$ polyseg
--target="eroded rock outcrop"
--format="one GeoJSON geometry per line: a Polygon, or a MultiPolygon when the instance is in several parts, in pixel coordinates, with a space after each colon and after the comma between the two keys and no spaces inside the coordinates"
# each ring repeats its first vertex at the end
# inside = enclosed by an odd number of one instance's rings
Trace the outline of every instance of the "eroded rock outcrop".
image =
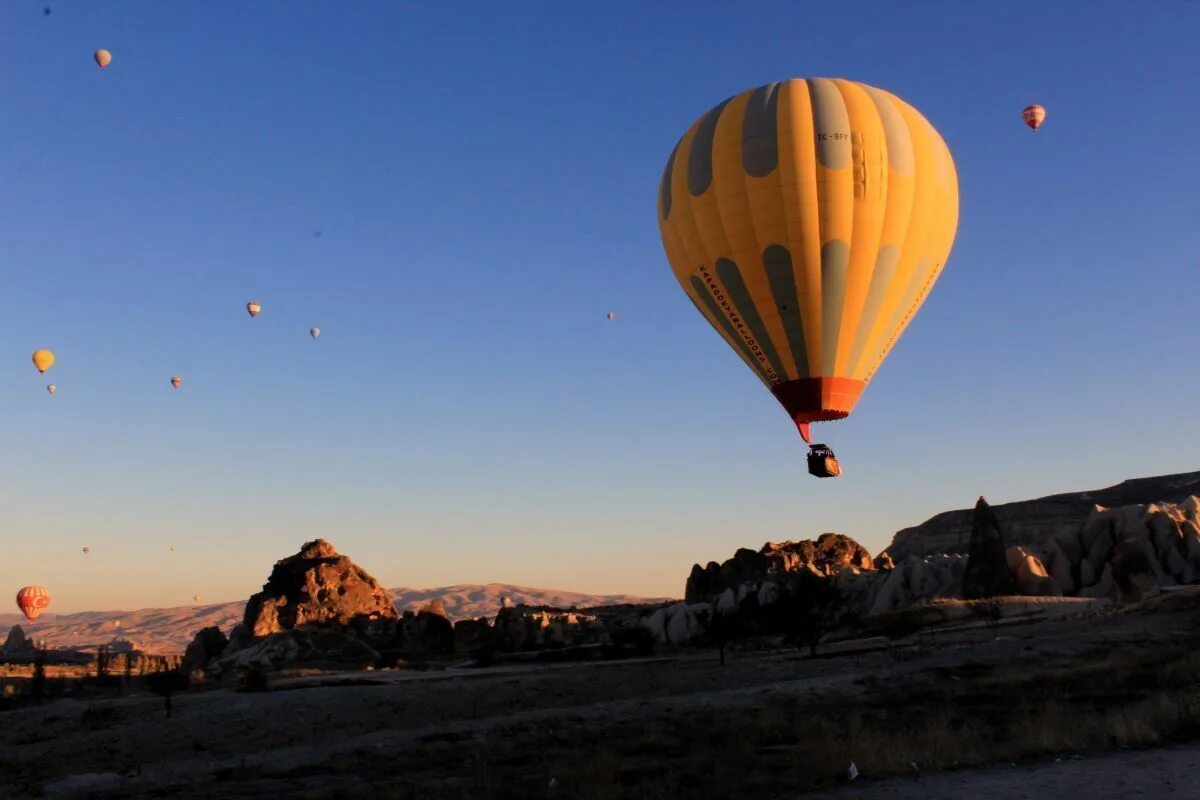
{"type": "Polygon", "coordinates": [[[31,655],[35,652],[35,645],[33,641],[27,637],[20,625],[14,625],[10,630],[1,649],[8,656],[14,656],[18,655],[22,656],[31,655]]]}
{"type": "Polygon", "coordinates": [[[306,543],[297,554],[277,562],[262,591],[251,596],[246,607],[243,625],[253,638],[311,626],[352,626],[365,632],[380,627],[371,623],[397,620],[399,616],[387,591],[370,574],[336,551],[330,543],[321,538],[306,543]]]}
{"type": "Polygon", "coordinates": [[[209,626],[197,632],[192,641],[188,646],[182,659],[182,668],[189,673],[203,669],[212,660],[220,656],[226,649],[229,643],[227,638],[217,626],[209,626]]]}
{"type": "MultiPolygon", "coordinates": [[[[1200,471],[1127,480],[1117,485],[1097,490],[1067,493],[997,505],[993,509],[1010,545],[1018,545],[1039,550],[1055,539],[1074,537],[1096,506],[1107,508],[1157,503],[1180,504],[1193,495],[1200,495],[1200,471]]],[[[922,524],[898,531],[886,551],[897,564],[911,555],[920,556],[937,553],[967,553],[973,522],[973,510],[964,509],[939,513],[922,524]]],[[[1054,574],[1053,564],[1046,563],[1050,573],[1054,574]]]]}
{"type": "Polygon", "coordinates": [[[757,584],[767,580],[784,578],[789,574],[805,571],[824,576],[836,574],[847,569],[854,571],[872,571],[876,568],[868,551],[850,537],[833,533],[823,533],[817,540],[789,541],[777,543],[768,542],[758,551],[743,548],[736,551],[733,557],[720,564],[710,561],[706,567],[695,564],[686,583],[685,601],[690,604],[713,601],[729,590],[736,591],[745,584],[757,584]]]}

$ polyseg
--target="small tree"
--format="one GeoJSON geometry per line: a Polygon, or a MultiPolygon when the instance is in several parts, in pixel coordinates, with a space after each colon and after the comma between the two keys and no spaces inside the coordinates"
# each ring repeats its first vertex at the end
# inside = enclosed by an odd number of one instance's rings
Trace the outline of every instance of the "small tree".
{"type": "Polygon", "coordinates": [[[706,631],[709,642],[718,650],[721,667],[726,666],[726,648],[733,637],[736,625],[732,614],[723,614],[714,608],[706,631]]]}
{"type": "Polygon", "coordinates": [[[96,662],[96,681],[98,688],[107,685],[111,668],[111,653],[106,645],[102,645],[97,649],[96,662]]]}
{"type": "Polygon", "coordinates": [[[802,646],[808,645],[810,657],[815,657],[819,641],[824,634],[850,621],[851,612],[833,578],[820,576],[808,571],[799,572],[792,584],[786,600],[786,626],[789,634],[802,646]]]}
{"type": "Polygon", "coordinates": [[[37,647],[33,664],[34,667],[31,685],[32,695],[36,703],[41,703],[46,695],[46,677],[45,670],[47,659],[47,651],[45,645],[43,644],[37,647]]]}
{"type": "Polygon", "coordinates": [[[189,678],[179,668],[167,670],[160,670],[147,675],[147,684],[151,691],[157,695],[163,697],[166,715],[167,719],[172,717],[172,695],[178,691],[186,690],[189,685],[189,678]]]}

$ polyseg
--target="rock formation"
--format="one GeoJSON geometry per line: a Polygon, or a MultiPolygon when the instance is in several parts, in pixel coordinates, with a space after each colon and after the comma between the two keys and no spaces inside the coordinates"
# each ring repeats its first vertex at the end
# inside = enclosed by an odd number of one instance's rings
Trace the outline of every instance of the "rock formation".
{"type": "Polygon", "coordinates": [[[215,626],[210,626],[199,631],[188,646],[182,660],[182,667],[188,673],[203,669],[212,660],[220,656],[225,650],[228,644],[228,638],[215,626]]]}
{"type": "Polygon", "coordinates": [[[605,629],[596,616],[576,611],[518,605],[501,608],[497,614],[493,628],[493,646],[499,651],[518,651],[539,649],[547,647],[561,647],[602,641],[605,629]]]}
{"type": "Polygon", "coordinates": [[[362,630],[372,627],[370,623],[399,619],[391,596],[371,575],[335,550],[330,543],[322,539],[306,542],[297,554],[277,562],[262,591],[251,596],[246,607],[243,625],[253,638],[310,626],[353,626],[362,630]]]}
{"type": "Polygon", "coordinates": [[[984,598],[1011,594],[1013,590],[1012,577],[1010,573],[1003,534],[1000,529],[996,516],[984,498],[980,497],[976,504],[969,546],[969,556],[963,578],[962,595],[968,599],[984,598]]]}
{"type": "MultiPolygon", "coordinates": [[[[1200,472],[1185,473],[1127,480],[1115,486],[1099,490],[1069,493],[998,505],[993,508],[1010,545],[1042,547],[1060,536],[1074,536],[1096,506],[1111,507],[1159,503],[1180,504],[1193,494],[1200,494],[1200,472]]],[[[941,512],[920,525],[900,530],[886,551],[898,565],[910,555],[967,552],[973,517],[972,509],[941,512]]],[[[1045,564],[1050,573],[1054,574],[1053,564],[1045,564]]]]}
{"type": "Polygon", "coordinates": [[[27,637],[20,625],[14,625],[11,629],[3,645],[2,649],[5,655],[10,656],[25,656],[32,655],[35,651],[35,643],[27,637]]]}
{"type": "Polygon", "coordinates": [[[767,543],[757,552],[745,548],[737,550],[733,557],[720,564],[713,562],[702,568],[699,564],[694,565],[686,584],[685,601],[690,604],[714,600],[728,590],[737,591],[741,585],[772,579],[780,579],[792,573],[807,571],[826,576],[838,573],[847,568],[858,571],[872,571],[875,566],[868,551],[848,536],[832,533],[824,533],[817,539],[798,542],[767,543]]]}

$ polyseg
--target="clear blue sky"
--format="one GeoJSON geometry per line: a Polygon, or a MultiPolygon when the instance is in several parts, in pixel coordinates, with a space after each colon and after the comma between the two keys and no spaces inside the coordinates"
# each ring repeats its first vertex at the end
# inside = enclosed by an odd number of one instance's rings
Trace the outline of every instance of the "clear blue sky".
{"type": "Polygon", "coordinates": [[[839,530],[881,550],[895,530],[985,495],[998,502],[1198,467],[1196,278],[1200,269],[1200,113],[1195,82],[1200,3],[723,3],[43,2],[0,5],[0,525],[0,587],[44,582],[57,597],[52,612],[245,598],[305,539],[323,535],[390,586],[505,581],[586,591],[679,594],[692,562],[726,558],[736,547],[839,530]],[[957,240],[942,279],[848,421],[823,428],[847,470],[839,481],[809,479],[793,426],[768,393],[682,296],[662,253],[655,217],[657,181],[673,144],[698,115],[731,94],[774,79],[847,76],[891,90],[919,108],[948,141],[959,171],[962,211],[957,240]],[[1020,124],[1020,108],[1034,101],[1049,109],[1037,135],[1020,124]],[[53,348],[60,361],[44,378],[28,361],[35,347],[53,348]],[[90,60],[100,46],[115,56],[103,73],[90,60]],[[252,321],[243,306],[254,297],[266,310],[252,321]]]}

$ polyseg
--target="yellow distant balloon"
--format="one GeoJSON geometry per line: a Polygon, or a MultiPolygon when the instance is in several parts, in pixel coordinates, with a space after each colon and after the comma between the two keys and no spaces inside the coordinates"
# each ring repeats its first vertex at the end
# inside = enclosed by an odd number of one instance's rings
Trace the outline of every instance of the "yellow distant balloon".
{"type": "Polygon", "coordinates": [[[32,358],[33,363],[40,373],[45,373],[55,363],[55,356],[50,350],[38,350],[33,353],[32,358]]]}
{"type": "Polygon", "coordinates": [[[94,60],[101,69],[106,68],[111,63],[112,59],[111,53],[105,49],[98,49],[94,54],[94,60]]]}
{"type": "Polygon", "coordinates": [[[658,215],[664,249],[678,282],[698,310],[771,391],[806,437],[808,423],[846,417],[941,273],[954,240],[958,216],[958,188],[954,163],[944,140],[917,110],[889,92],[844,79],[793,79],[748,90],[711,109],[691,126],[669,157],[660,187],[658,215]]]}

